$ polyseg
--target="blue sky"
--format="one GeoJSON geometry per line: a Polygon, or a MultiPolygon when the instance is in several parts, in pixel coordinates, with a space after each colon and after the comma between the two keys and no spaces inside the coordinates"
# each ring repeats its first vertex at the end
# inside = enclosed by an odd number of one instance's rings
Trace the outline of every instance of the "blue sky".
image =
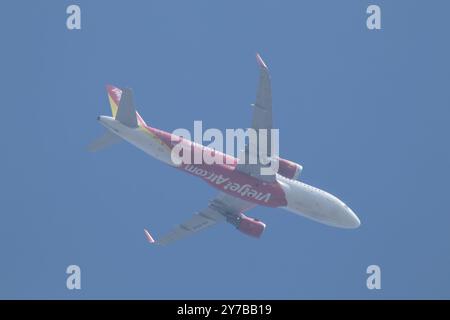
{"type": "Polygon", "coordinates": [[[443,1],[194,1],[10,1],[2,4],[0,66],[2,105],[0,180],[0,298],[129,298],[146,299],[184,298],[285,299],[322,298],[450,298],[450,214],[447,204],[449,179],[450,56],[448,15],[450,4],[443,1]],[[205,128],[246,128],[250,123],[258,73],[254,55],[259,51],[271,69],[275,126],[280,129],[280,155],[304,165],[301,180],[335,194],[351,206],[363,222],[359,230],[342,230],[321,225],[279,209],[255,208],[248,215],[262,219],[268,226],[261,240],[251,239],[224,224],[169,247],[150,247],[142,234],[145,226],[159,236],[203,207],[217,192],[201,181],[160,163],[125,143],[95,154],[86,152],[86,145],[103,132],[95,117],[110,113],[104,84],[133,87],[139,111],[149,125],[169,131],[182,127],[192,129],[194,120],[202,120],[205,128]],[[377,3],[382,9],[382,31],[369,31],[366,27],[366,7],[377,3]],[[82,12],[82,30],[66,30],[66,8],[70,4],[79,4],[82,12]],[[81,290],[67,291],[65,270],[72,263],[82,267],[81,290]],[[382,267],[382,290],[366,289],[366,268],[373,263],[382,267]]]}

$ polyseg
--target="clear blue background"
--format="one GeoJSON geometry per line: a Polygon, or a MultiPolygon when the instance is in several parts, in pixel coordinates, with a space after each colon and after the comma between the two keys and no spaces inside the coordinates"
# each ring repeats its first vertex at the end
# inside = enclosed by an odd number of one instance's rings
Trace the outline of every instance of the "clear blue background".
{"type": "Polygon", "coordinates": [[[443,1],[187,1],[3,1],[0,16],[0,74],[1,100],[0,151],[0,298],[290,298],[450,298],[449,143],[450,89],[449,2],[443,1]],[[148,246],[142,231],[147,226],[157,237],[204,206],[217,192],[201,181],[164,165],[125,143],[95,154],[86,151],[86,145],[104,131],[95,118],[100,114],[110,114],[104,84],[133,87],[140,112],[150,125],[170,131],[180,127],[192,129],[194,120],[203,120],[204,127],[232,128],[249,126],[258,73],[254,55],[259,51],[271,69],[275,125],[280,128],[282,156],[303,164],[302,180],[337,195],[352,207],[363,223],[359,230],[341,230],[321,225],[278,209],[256,208],[249,214],[266,222],[268,226],[261,240],[250,239],[225,223],[167,248],[148,246]],[[66,7],[75,2],[82,9],[82,31],[69,31],[66,27],[66,7]],[[382,31],[369,31],[366,27],[366,6],[375,3],[382,8],[382,31]],[[66,268],[69,264],[78,264],[82,271],[82,290],[66,290],[66,268]],[[382,290],[366,289],[366,268],[375,263],[382,269],[382,290]]]}

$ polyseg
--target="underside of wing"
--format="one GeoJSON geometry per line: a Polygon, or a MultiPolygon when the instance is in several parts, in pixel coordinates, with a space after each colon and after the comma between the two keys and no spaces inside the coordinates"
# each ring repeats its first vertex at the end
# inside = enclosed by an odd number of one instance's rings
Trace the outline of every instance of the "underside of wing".
{"type": "Polygon", "coordinates": [[[252,128],[254,129],[257,135],[257,141],[250,141],[240,157],[240,163],[237,168],[240,171],[265,181],[275,181],[275,173],[271,174],[261,174],[262,172],[261,167],[270,167],[270,163],[262,162],[271,157],[272,145],[272,109],[272,97],[270,76],[267,66],[258,53],[256,57],[258,63],[260,72],[259,81],[255,103],[252,104],[253,110],[252,128]],[[253,158],[256,159],[256,163],[250,163],[249,159],[253,158]],[[261,135],[265,135],[266,139],[261,139],[261,135]],[[261,155],[265,155],[266,159],[262,159],[261,155]]]}
{"type": "Polygon", "coordinates": [[[208,207],[196,213],[188,220],[177,226],[168,233],[159,239],[155,240],[146,229],[144,232],[149,242],[164,245],[186,238],[188,236],[221,222],[232,222],[233,218],[238,218],[241,213],[250,209],[256,205],[230,196],[220,192],[214,199],[210,201],[208,207]]]}
{"type": "Polygon", "coordinates": [[[209,207],[193,215],[190,219],[183,223],[177,226],[167,234],[160,238],[156,242],[163,245],[182,239],[190,235],[207,228],[212,226],[219,222],[225,221],[225,217],[218,213],[209,207]]]}

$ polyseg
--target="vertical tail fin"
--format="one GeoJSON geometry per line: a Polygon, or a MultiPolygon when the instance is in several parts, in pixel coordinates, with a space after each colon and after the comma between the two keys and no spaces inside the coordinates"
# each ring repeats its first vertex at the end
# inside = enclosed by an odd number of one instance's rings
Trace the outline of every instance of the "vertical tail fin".
{"type": "Polygon", "coordinates": [[[138,127],[137,117],[132,90],[128,88],[123,89],[118,109],[114,118],[121,123],[129,127],[134,128],[138,127]]]}
{"type": "Polygon", "coordinates": [[[111,85],[106,85],[107,93],[108,91],[108,96],[112,114],[113,117],[116,117],[117,112],[120,102],[122,94],[122,90],[118,88],[111,85]]]}
{"type": "MultiPolygon", "coordinates": [[[[129,127],[134,128],[142,125],[146,126],[146,124],[135,108],[131,89],[127,88],[123,90],[111,85],[106,85],[112,115],[116,120],[129,127]]],[[[96,151],[116,143],[123,140],[118,136],[110,131],[106,131],[103,136],[99,137],[88,146],[88,151],[96,151]]]]}
{"type": "MultiPolygon", "coordinates": [[[[122,90],[119,88],[112,85],[106,85],[106,88],[108,93],[108,97],[111,109],[112,116],[118,120],[120,121],[121,120],[117,119],[117,115],[124,91],[129,89],[122,90]]],[[[138,125],[146,125],[145,121],[143,119],[136,110],[135,112],[138,125]]],[[[134,103],[133,106],[134,108],[134,103]]]]}

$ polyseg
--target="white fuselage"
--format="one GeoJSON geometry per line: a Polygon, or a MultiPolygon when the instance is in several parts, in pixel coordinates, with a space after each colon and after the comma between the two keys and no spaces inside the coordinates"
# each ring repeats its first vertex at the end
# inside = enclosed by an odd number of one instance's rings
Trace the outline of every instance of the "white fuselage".
{"type": "Polygon", "coordinates": [[[277,179],[285,192],[288,205],[284,209],[306,217],[321,223],[336,227],[347,228],[356,228],[360,226],[360,221],[354,212],[342,201],[328,192],[322,190],[304,183],[300,181],[288,179],[277,174],[277,179]]]}
{"type": "MultiPolygon", "coordinates": [[[[279,206],[289,211],[316,221],[322,223],[336,227],[347,228],[355,228],[360,225],[360,221],[353,211],[344,203],[336,197],[327,192],[296,180],[289,179],[277,174],[276,178],[279,186],[278,187],[284,198],[280,200],[279,206]]],[[[105,127],[153,157],[170,165],[174,166],[171,159],[170,147],[161,143],[161,141],[157,136],[153,136],[147,131],[140,127],[136,128],[130,128],[122,124],[111,117],[102,116],[98,119],[105,127]]],[[[241,182],[243,178],[241,173],[239,173],[239,183],[251,186],[254,181],[254,177],[248,177],[248,180],[241,182]]],[[[255,202],[255,204],[275,207],[276,205],[255,202]]],[[[258,187],[264,187],[267,183],[260,181],[258,187]]],[[[233,174],[230,172],[230,179],[233,179],[233,174]]],[[[234,196],[240,197],[240,195],[229,193],[234,196]]],[[[224,191],[224,190],[214,185],[219,190],[224,191]]],[[[244,198],[244,200],[251,201],[251,200],[244,198]]]]}

